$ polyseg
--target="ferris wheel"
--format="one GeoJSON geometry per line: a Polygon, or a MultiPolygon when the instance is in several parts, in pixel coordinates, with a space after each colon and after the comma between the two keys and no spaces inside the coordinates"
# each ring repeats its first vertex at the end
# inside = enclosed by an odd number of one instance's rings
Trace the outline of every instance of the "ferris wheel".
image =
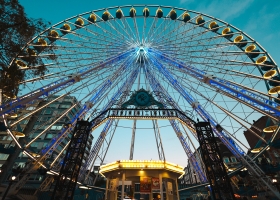
{"type": "MultiPolygon", "coordinates": [[[[279,130],[280,102],[277,95],[280,91],[280,75],[276,63],[261,45],[241,30],[221,20],[199,12],[167,6],[157,6],[131,5],[100,9],[80,14],[64,20],[47,29],[27,43],[20,54],[10,63],[10,74],[6,74],[7,82],[12,88],[2,88],[3,95],[0,113],[8,133],[25,154],[31,158],[37,166],[48,168],[44,162],[60,144],[67,148],[68,143],[63,143],[65,136],[73,130],[78,119],[92,120],[108,109],[120,108],[134,96],[140,94],[153,99],[156,103],[150,104],[138,102],[136,106],[151,109],[161,107],[178,110],[182,114],[182,121],[176,118],[158,122],[157,118],[151,118],[151,128],[155,133],[159,158],[164,159],[164,143],[159,136],[163,127],[168,124],[178,137],[188,158],[194,166],[198,161],[193,158],[192,154],[199,146],[195,132],[189,120],[209,121],[216,135],[252,174],[256,174],[270,190],[276,192],[271,182],[254,162],[257,156],[253,157],[246,154],[250,148],[243,135],[243,131],[249,131],[251,135],[264,144],[256,154],[260,154],[269,148],[279,130]],[[54,115],[45,122],[46,128],[26,143],[19,141],[20,133],[15,131],[18,124],[46,108],[50,103],[40,105],[41,101],[54,102],[66,96],[74,96],[81,107],[72,118],[46,146],[36,153],[30,146],[48,132],[61,116],[54,115]],[[272,137],[262,137],[252,130],[253,121],[265,115],[276,124],[267,128],[263,133],[272,132],[272,137]],[[18,73],[13,74],[13,69],[19,69],[18,73]],[[29,113],[22,112],[31,108],[29,113]]],[[[119,119],[110,119],[94,129],[92,134],[96,138],[87,161],[81,170],[92,169],[102,148],[109,149],[110,143],[119,124],[119,119]]],[[[133,119],[133,123],[126,125],[131,131],[131,139],[129,159],[133,160],[135,135],[137,130],[145,127],[146,123],[137,123],[138,119],[133,119]]],[[[199,166],[195,169],[202,183],[207,181],[199,166]]],[[[57,156],[52,166],[58,166],[61,154],[57,156]]],[[[135,104],[128,104],[126,108],[134,108],[135,104]]],[[[68,108],[63,115],[72,110],[68,108]]],[[[103,150],[104,155],[102,163],[106,155],[103,150]]]]}

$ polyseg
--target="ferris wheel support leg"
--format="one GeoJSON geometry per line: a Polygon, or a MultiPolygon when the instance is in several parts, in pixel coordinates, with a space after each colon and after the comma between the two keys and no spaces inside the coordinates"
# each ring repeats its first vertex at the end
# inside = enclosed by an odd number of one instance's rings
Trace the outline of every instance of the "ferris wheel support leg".
{"type": "Polygon", "coordinates": [[[255,162],[248,156],[243,151],[234,141],[229,134],[226,133],[222,128],[202,107],[189,93],[185,91],[183,87],[180,84],[170,73],[166,68],[155,60],[156,59],[151,58],[156,68],[173,86],[182,96],[189,104],[193,106],[194,110],[200,115],[203,120],[208,121],[210,122],[214,132],[233,154],[238,158],[239,158],[243,165],[251,171],[255,176],[256,177],[263,182],[268,189],[274,193],[274,195],[280,198],[280,194],[277,190],[272,184],[272,182],[269,177],[268,178],[265,174],[255,162]]]}
{"type": "MultiPolygon", "coordinates": [[[[174,130],[177,135],[183,148],[189,159],[191,164],[198,175],[199,178],[201,182],[207,182],[207,181],[206,177],[201,169],[201,168],[189,147],[182,134],[182,133],[177,125],[174,120],[169,120],[174,130]]],[[[174,102],[174,101],[171,96],[168,95],[159,82],[150,72],[147,68],[146,66],[144,70],[146,75],[146,76],[153,90],[156,91],[160,92],[167,95],[168,99],[170,102],[174,102]]],[[[164,104],[166,107],[163,97],[159,97],[160,102],[164,104]]],[[[177,107],[175,104],[171,106],[174,106],[176,109],[177,107]]],[[[188,122],[188,119],[185,121],[188,122]]]]}
{"type": "Polygon", "coordinates": [[[203,183],[207,182],[207,179],[201,168],[202,164],[202,163],[200,164],[198,163],[196,158],[194,154],[193,154],[182,133],[178,126],[175,122],[175,120],[169,120],[183,147],[190,161],[190,163],[193,168],[195,172],[198,176],[201,183],[203,183]]]}
{"type": "Polygon", "coordinates": [[[163,160],[164,161],[166,160],[165,157],[163,146],[161,138],[160,131],[158,125],[157,120],[152,120],[153,124],[154,132],[157,145],[159,160],[163,160]]]}
{"type": "Polygon", "coordinates": [[[133,160],[134,146],[135,138],[136,130],[136,126],[137,120],[134,120],[133,125],[132,136],[131,140],[130,153],[129,159],[132,160],[133,160]]]}
{"type": "MultiPolygon", "coordinates": [[[[88,161],[85,164],[82,168],[81,175],[82,176],[88,168],[90,164],[94,166],[94,162],[106,135],[108,131],[112,124],[112,120],[109,120],[106,124],[102,132],[96,142],[94,146],[91,150],[88,161]]],[[[113,106],[116,101],[123,93],[123,92],[129,88],[131,88],[135,80],[138,75],[139,71],[139,69],[135,69],[130,76],[130,78],[122,84],[122,85],[119,90],[115,93],[111,99],[107,104],[102,110],[103,111],[113,106]]],[[[119,103],[123,101],[125,97],[124,94],[121,98],[119,103]]],[[[92,124],[93,124],[97,123],[93,121],[92,124]]]]}
{"type": "Polygon", "coordinates": [[[113,120],[108,120],[105,125],[105,126],[99,136],[97,140],[92,148],[89,156],[86,162],[81,168],[79,179],[79,181],[81,181],[86,182],[91,171],[98,156],[98,154],[103,143],[110,128],[112,124],[113,120]],[[86,173],[86,171],[89,169],[88,173],[86,173]],[[86,174],[86,176],[85,177],[85,172],[86,174]]]}
{"type": "MultiPolygon", "coordinates": [[[[99,157],[101,158],[100,162],[100,166],[103,164],[109,148],[113,137],[115,133],[119,120],[118,121],[117,119],[116,124],[112,132],[112,133],[109,138],[109,143],[108,141],[107,145],[104,155],[103,153],[103,157],[102,155],[98,156],[99,157]]],[[[99,174],[100,167],[99,166],[98,172],[93,182],[93,184],[94,186],[98,178],[99,174]]],[[[92,170],[90,168],[89,172],[92,170]]],[[[87,177],[86,177],[85,182],[87,179],[87,177]]],[[[89,174],[88,172],[87,176],[88,176],[89,174]]],[[[93,164],[95,162],[94,160],[93,164]]]]}

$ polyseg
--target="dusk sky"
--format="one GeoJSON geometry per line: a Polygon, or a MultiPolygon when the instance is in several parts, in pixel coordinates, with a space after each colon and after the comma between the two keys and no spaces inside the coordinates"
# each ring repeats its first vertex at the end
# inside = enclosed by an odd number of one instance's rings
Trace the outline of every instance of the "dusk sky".
{"type": "MultiPolygon", "coordinates": [[[[242,30],[257,41],[262,46],[266,49],[266,50],[279,65],[280,61],[279,51],[280,41],[280,28],[278,20],[280,16],[280,1],[270,0],[262,1],[258,0],[252,1],[254,0],[216,0],[211,1],[203,0],[199,1],[191,0],[172,0],[174,1],[161,0],[147,1],[149,0],[133,1],[124,0],[112,1],[93,1],[85,0],[81,1],[65,0],[41,0],[37,1],[27,0],[20,0],[20,2],[24,7],[28,17],[37,18],[41,18],[54,24],[55,24],[67,18],[89,11],[101,8],[111,7],[109,6],[144,4],[162,5],[179,7],[200,12],[220,19],[242,30]]],[[[108,152],[108,157],[104,162],[112,162],[119,159],[128,159],[129,153],[130,133],[129,133],[121,139],[119,139],[117,143],[112,144],[112,150],[108,152]],[[117,153],[114,151],[122,146],[124,142],[129,147],[117,153]]],[[[180,145],[179,141],[172,143],[171,142],[177,139],[176,135],[171,136],[164,135],[167,132],[163,132],[163,138],[170,142],[170,144],[165,144],[167,160],[181,165],[186,166],[187,162],[187,158],[182,148],[180,152],[173,151],[173,146],[180,145]]],[[[141,149],[146,148],[147,138],[143,137],[144,138],[137,138],[139,145],[135,147],[135,151],[141,151],[141,149]]],[[[153,153],[149,155],[139,156],[139,160],[146,156],[146,160],[157,159],[153,153]]],[[[143,129],[143,134],[146,134],[143,129]]]]}

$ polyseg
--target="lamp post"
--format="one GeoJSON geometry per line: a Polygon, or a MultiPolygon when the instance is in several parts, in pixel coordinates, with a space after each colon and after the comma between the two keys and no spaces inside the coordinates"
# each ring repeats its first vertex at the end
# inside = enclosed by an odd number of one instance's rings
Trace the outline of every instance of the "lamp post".
{"type": "Polygon", "coordinates": [[[275,178],[273,178],[272,180],[273,186],[274,184],[279,192],[280,190],[278,180],[275,178]]]}
{"type": "Polygon", "coordinates": [[[2,198],[2,200],[4,200],[6,196],[7,195],[10,188],[14,181],[15,181],[16,177],[17,176],[12,176],[10,179],[9,184],[2,198]]]}

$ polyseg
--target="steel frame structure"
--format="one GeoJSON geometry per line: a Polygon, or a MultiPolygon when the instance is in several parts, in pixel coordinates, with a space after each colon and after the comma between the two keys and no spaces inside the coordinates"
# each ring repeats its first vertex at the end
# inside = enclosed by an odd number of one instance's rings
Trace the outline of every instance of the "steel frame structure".
{"type": "Polygon", "coordinates": [[[87,121],[78,121],[73,132],[72,137],[62,164],[58,178],[55,187],[53,191],[52,200],[61,199],[69,199],[69,200],[73,199],[80,170],[88,138],[91,131],[90,128],[90,123],[87,121]]]}
{"type": "MultiPolygon", "coordinates": [[[[235,134],[227,129],[213,112],[209,112],[209,104],[218,108],[224,113],[224,118],[230,118],[230,122],[237,121],[243,129],[249,129],[250,122],[240,118],[234,114],[234,106],[220,105],[215,102],[215,96],[219,95],[224,96],[247,108],[242,108],[245,116],[251,116],[256,113],[268,116],[279,124],[279,113],[277,98],[265,93],[274,85],[279,83],[279,71],[275,62],[262,46],[241,30],[221,20],[195,11],[167,6],[145,5],[134,5],[135,9],[150,8],[149,14],[145,13],[141,16],[126,16],[131,6],[112,7],[91,11],[69,18],[50,27],[34,38],[23,48],[23,52],[31,48],[37,52],[33,55],[43,59],[50,72],[40,77],[33,76],[29,69],[35,69],[39,66],[27,66],[27,69],[17,64],[17,61],[26,59],[26,54],[19,54],[11,63],[19,66],[19,70],[25,70],[27,78],[20,83],[28,86],[23,95],[13,100],[3,97],[3,103],[0,107],[0,114],[9,134],[17,145],[34,161],[34,165],[30,168],[24,176],[10,191],[15,194],[28,179],[28,174],[40,166],[47,168],[44,162],[62,142],[68,133],[72,132],[78,118],[87,118],[96,119],[93,129],[99,124],[108,120],[91,151],[89,159],[82,171],[86,170],[96,159],[107,134],[113,127],[112,111],[117,112],[114,108],[119,98],[126,99],[125,92],[130,91],[139,73],[137,88],[142,84],[141,72],[136,72],[136,67],[143,69],[143,77],[157,96],[158,100],[168,108],[175,109],[180,119],[178,124],[171,116],[167,116],[186,153],[202,182],[207,181],[187,142],[191,136],[185,137],[179,127],[182,123],[191,132],[193,137],[197,140],[192,122],[182,110],[193,109],[195,116],[204,120],[209,120],[214,132],[236,157],[240,159],[243,165],[240,169],[246,167],[258,178],[278,197],[280,196],[269,179],[253,160],[267,149],[278,133],[280,126],[268,141],[263,141],[266,145],[259,154],[252,158],[246,154],[235,134]],[[39,159],[32,156],[29,147],[39,136],[24,146],[12,132],[13,128],[29,116],[45,108],[52,103],[70,94],[77,94],[78,102],[83,106],[69,122],[71,126],[62,129],[45,148],[41,150],[39,159]],[[20,114],[20,111],[33,106],[41,100],[55,97],[55,99],[42,106],[38,107],[27,115],[20,114]],[[47,41],[47,47],[54,47],[55,54],[50,53],[41,45],[37,43],[38,38],[47,41]],[[17,121],[8,124],[7,115],[19,112],[17,121]],[[265,68],[269,68],[275,71],[276,76],[265,78],[265,68]],[[266,88],[258,92],[254,87],[259,85],[263,82],[266,88]],[[121,19],[111,13],[121,9],[121,19]],[[143,27],[138,27],[137,21],[142,18],[144,19],[143,27]],[[259,51],[246,51],[251,44],[259,51]],[[187,84],[184,79],[195,81],[194,85],[187,84]],[[267,62],[257,62],[262,55],[267,62]],[[56,62],[47,56],[58,56],[56,62]],[[82,20],[85,24],[76,24],[78,18],[82,20]],[[50,35],[50,31],[55,31],[59,36],[50,35]],[[103,17],[104,11],[108,12],[108,19],[103,17]],[[159,9],[166,14],[159,17],[159,9]],[[242,36],[242,40],[236,42],[237,36],[242,36]],[[212,22],[216,23],[215,29],[210,26],[212,22]],[[177,20],[172,20],[175,10],[177,20]],[[71,30],[65,29],[65,24],[69,25],[71,30]],[[197,91],[205,86],[205,91],[197,91]],[[246,78],[253,79],[246,82],[246,78]],[[208,94],[215,91],[215,95],[208,94]]],[[[159,157],[164,160],[164,153],[159,131],[154,120],[154,127],[159,157]]],[[[132,131],[130,158],[133,158],[135,134],[137,128],[134,120],[132,131]]],[[[62,117],[54,116],[55,120],[46,122],[47,127],[45,131],[41,132],[40,136],[47,132],[62,117]]],[[[138,116],[126,112],[133,111],[128,109],[123,116],[116,113],[116,117],[130,119],[138,116]]],[[[158,113],[163,118],[163,111],[159,110],[152,120],[158,119],[158,113]]],[[[58,166],[56,159],[51,166],[58,166]]],[[[67,115],[72,109],[68,109],[63,115],[67,115]]],[[[261,138],[251,131],[257,137],[261,138]]]]}
{"type": "Polygon", "coordinates": [[[200,145],[200,149],[205,166],[206,172],[211,189],[212,194],[214,199],[235,199],[231,184],[230,185],[230,180],[227,174],[225,166],[223,162],[221,154],[218,147],[217,142],[213,133],[210,122],[197,122],[195,125],[200,145]]]}

